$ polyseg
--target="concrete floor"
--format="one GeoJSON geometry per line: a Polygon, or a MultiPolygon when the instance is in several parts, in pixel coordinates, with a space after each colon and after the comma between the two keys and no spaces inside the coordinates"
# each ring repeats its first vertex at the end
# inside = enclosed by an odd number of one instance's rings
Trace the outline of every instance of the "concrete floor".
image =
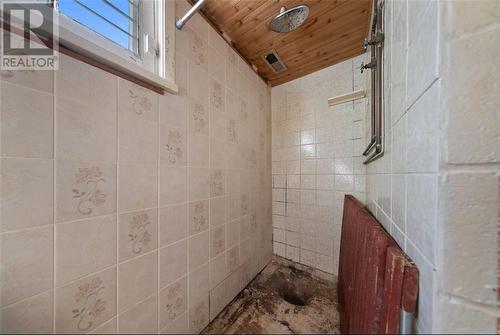
{"type": "Polygon", "coordinates": [[[340,333],[336,286],[336,282],[323,279],[316,275],[312,269],[275,258],[201,333],[208,334],[265,334],[340,333]]]}

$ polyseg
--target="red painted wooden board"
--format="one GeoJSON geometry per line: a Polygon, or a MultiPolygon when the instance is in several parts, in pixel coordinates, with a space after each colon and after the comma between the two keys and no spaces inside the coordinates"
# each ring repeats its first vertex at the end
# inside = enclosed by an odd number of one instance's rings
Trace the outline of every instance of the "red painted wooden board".
{"type": "Polygon", "coordinates": [[[345,195],[339,265],[338,289],[341,329],[342,333],[397,333],[399,329],[400,309],[415,314],[418,289],[418,271],[408,258],[384,229],[362,204],[350,195],[345,195]]]}
{"type": "Polygon", "coordinates": [[[379,333],[388,334],[395,334],[399,332],[399,322],[400,304],[402,296],[403,282],[406,261],[404,256],[400,249],[396,247],[390,247],[387,251],[387,256],[384,289],[384,301],[381,327],[380,325],[379,333]]]}

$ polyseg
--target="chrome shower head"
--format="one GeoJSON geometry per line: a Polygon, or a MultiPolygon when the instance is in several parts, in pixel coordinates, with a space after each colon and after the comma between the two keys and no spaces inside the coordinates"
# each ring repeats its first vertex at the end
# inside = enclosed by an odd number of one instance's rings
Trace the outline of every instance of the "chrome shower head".
{"type": "Polygon", "coordinates": [[[281,6],[280,13],[271,20],[269,24],[270,29],[276,32],[290,32],[296,29],[303,24],[303,23],[307,18],[309,14],[309,7],[306,5],[301,5],[287,10],[281,6]]]}

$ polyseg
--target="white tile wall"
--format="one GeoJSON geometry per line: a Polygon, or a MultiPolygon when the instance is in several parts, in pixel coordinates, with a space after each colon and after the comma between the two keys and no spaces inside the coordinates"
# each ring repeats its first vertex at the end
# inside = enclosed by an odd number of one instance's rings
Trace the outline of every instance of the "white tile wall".
{"type": "Polygon", "coordinates": [[[492,41],[498,36],[500,7],[497,1],[435,1],[396,0],[386,2],[385,11],[386,42],[385,47],[385,97],[384,112],[391,120],[386,126],[386,149],[383,157],[367,167],[367,204],[399,244],[417,264],[420,272],[419,309],[416,327],[417,332],[496,332],[496,318],[499,314],[496,292],[498,272],[496,246],[499,196],[498,135],[498,117],[494,115],[500,102],[495,89],[499,70],[490,66],[498,61],[499,44],[492,41]]]}
{"type": "Polygon", "coordinates": [[[367,205],[398,243],[416,263],[420,272],[419,313],[417,320],[417,331],[430,332],[433,328],[433,321],[436,286],[434,275],[437,268],[436,255],[437,216],[439,115],[438,46],[438,1],[394,0],[385,3],[385,13],[384,76],[389,79],[384,82],[385,152],[383,157],[367,166],[367,205]]]}
{"type": "Polygon", "coordinates": [[[455,1],[440,3],[441,54],[440,61],[442,86],[440,96],[442,140],[440,144],[439,215],[443,239],[438,250],[442,260],[439,288],[439,310],[444,311],[435,328],[443,332],[499,333],[499,322],[498,277],[500,273],[498,247],[498,218],[500,199],[500,147],[498,107],[500,103],[498,92],[498,81],[500,70],[495,65],[500,59],[500,44],[497,37],[500,32],[500,4],[496,1],[455,1]]]}
{"type": "Polygon", "coordinates": [[[361,156],[365,141],[365,110],[367,106],[366,99],[359,100],[332,107],[328,106],[327,99],[364,87],[364,75],[360,81],[357,68],[365,56],[361,56],[322,70],[272,89],[273,139],[273,200],[274,252],[281,256],[316,268],[331,273],[337,274],[338,255],[343,198],[346,193],[353,194],[364,202],[366,189],[365,170],[361,156]]]}

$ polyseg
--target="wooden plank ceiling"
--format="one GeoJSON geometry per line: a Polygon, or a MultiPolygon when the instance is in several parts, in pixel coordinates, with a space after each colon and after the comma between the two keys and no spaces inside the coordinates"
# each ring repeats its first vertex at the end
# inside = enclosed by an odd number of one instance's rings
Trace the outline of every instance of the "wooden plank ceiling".
{"type": "Polygon", "coordinates": [[[368,32],[371,14],[371,0],[208,0],[202,10],[209,20],[222,32],[229,36],[233,45],[249,62],[257,67],[259,74],[274,86],[281,84],[358,55],[364,52],[362,43],[368,32]],[[269,29],[268,23],[279,11],[283,5],[288,9],[301,4],[309,5],[310,11],[309,16],[302,26],[292,32],[286,33],[277,33],[269,29]],[[277,74],[273,72],[263,60],[262,55],[274,48],[287,67],[286,71],[277,74]]]}

